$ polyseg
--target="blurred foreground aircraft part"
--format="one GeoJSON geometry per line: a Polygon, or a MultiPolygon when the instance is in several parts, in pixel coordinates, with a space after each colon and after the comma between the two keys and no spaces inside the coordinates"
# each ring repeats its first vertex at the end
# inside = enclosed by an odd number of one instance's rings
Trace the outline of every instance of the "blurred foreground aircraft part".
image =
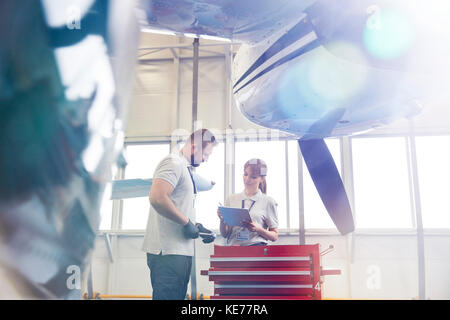
{"type": "Polygon", "coordinates": [[[86,273],[99,224],[99,205],[106,183],[110,181],[117,157],[123,145],[125,110],[134,73],[139,30],[135,17],[133,1],[108,0],[86,1],[23,1],[5,0],[0,2],[0,43],[0,154],[0,256],[1,298],[35,298],[80,299],[81,284],[86,273]]]}

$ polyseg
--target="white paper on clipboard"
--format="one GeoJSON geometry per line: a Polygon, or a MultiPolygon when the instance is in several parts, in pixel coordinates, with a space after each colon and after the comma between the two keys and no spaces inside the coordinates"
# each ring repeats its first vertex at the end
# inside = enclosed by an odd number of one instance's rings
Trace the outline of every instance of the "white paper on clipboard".
{"type": "Polygon", "coordinates": [[[243,220],[251,221],[251,218],[249,214],[249,210],[245,208],[241,209],[242,208],[237,208],[225,207],[219,206],[218,208],[220,213],[228,226],[243,226],[242,223],[243,220]]]}

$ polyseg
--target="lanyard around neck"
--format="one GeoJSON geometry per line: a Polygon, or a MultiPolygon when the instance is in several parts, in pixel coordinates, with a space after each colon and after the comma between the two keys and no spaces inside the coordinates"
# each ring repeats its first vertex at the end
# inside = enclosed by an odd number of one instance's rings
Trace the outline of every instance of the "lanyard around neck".
{"type": "MultiPolygon", "coordinates": [[[[256,202],[255,200],[250,199],[248,200],[252,201],[252,203],[248,209],[249,211],[250,213],[250,211],[256,202]]],[[[243,199],[242,202],[242,208],[244,208],[245,203],[245,199],[243,199]]]]}
{"type": "Polygon", "coordinates": [[[198,194],[197,193],[196,185],[195,184],[192,173],[191,172],[191,168],[189,167],[186,168],[188,169],[191,179],[191,180],[193,184],[194,191],[194,195],[198,194]]]}

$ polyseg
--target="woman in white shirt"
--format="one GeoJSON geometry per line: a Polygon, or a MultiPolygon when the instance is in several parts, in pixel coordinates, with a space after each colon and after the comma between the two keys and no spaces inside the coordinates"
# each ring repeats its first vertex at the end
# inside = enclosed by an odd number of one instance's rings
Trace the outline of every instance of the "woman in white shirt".
{"type": "Polygon", "coordinates": [[[248,208],[252,221],[243,222],[244,227],[231,227],[227,225],[219,212],[218,213],[220,221],[220,230],[221,234],[226,240],[226,245],[239,245],[243,246],[262,245],[267,245],[268,241],[276,241],[278,237],[278,229],[277,204],[274,199],[266,195],[267,186],[266,182],[267,166],[263,160],[257,159],[250,159],[244,166],[244,173],[243,177],[245,188],[243,192],[231,195],[225,200],[225,206],[237,208],[248,208]]]}

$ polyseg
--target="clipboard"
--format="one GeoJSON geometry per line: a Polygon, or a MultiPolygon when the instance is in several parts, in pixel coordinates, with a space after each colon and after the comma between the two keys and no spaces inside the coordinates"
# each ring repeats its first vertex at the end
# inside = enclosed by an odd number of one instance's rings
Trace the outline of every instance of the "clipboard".
{"type": "Polygon", "coordinates": [[[235,208],[219,206],[218,208],[220,213],[228,226],[243,226],[241,222],[244,220],[251,221],[252,221],[250,216],[249,214],[249,210],[245,208],[235,208]]]}

